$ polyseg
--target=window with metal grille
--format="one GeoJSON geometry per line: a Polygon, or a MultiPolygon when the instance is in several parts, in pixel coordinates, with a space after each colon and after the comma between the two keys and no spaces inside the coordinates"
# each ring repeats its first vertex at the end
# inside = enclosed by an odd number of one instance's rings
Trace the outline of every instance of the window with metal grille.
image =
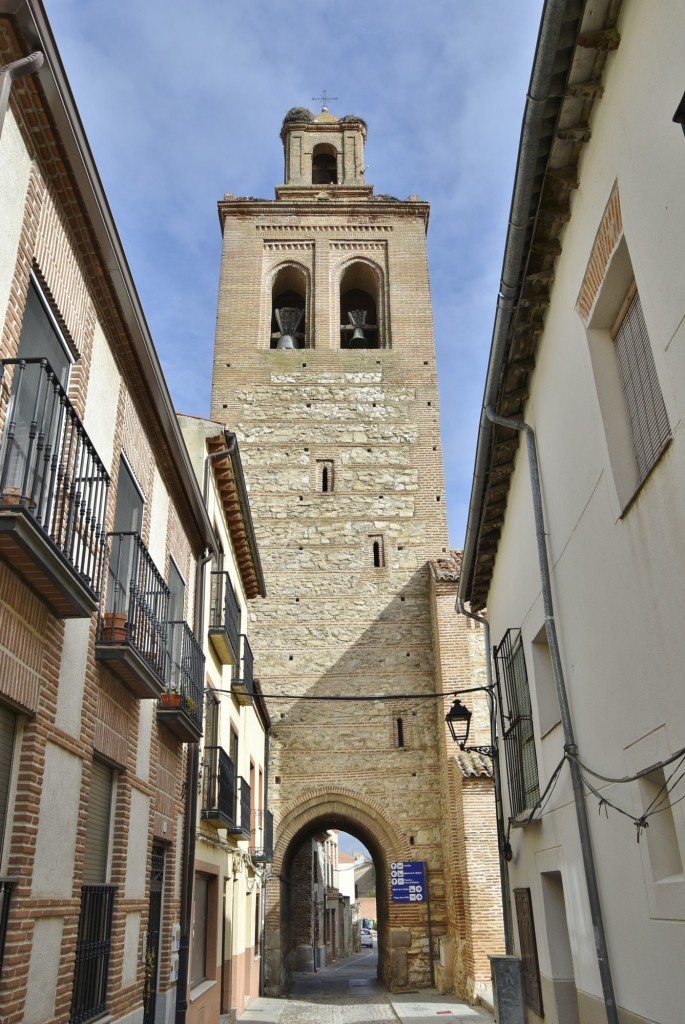
{"type": "Polygon", "coordinates": [[[529,888],[516,888],[514,892],[520,947],[523,972],[523,980],[526,1003],[536,1014],[543,1017],[543,1009],[538,958],[531,898],[531,892],[529,888]]]}
{"type": "Polygon", "coordinates": [[[637,486],[645,479],[670,438],[671,434],[669,421],[656,370],[651,343],[648,335],[639,293],[634,291],[627,308],[613,334],[622,386],[626,401],[637,467],[637,486]]]}
{"type": "Polygon", "coordinates": [[[70,1018],[71,1024],[83,1024],[103,1014],[106,1009],[107,986],[111,941],[112,916],[116,887],[106,884],[109,868],[109,855],[114,772],[102,762],[94,761],[92,767],[91,782],[87,814],[83,881],[76,951],[71,1013],[70,1018]]]}
{"type": "Polygon", "coordinates": [[[529,684],[520,630],[509,629],[495,650],[495,662],[497,677],[504,703],[502,728],[505,749],[511,813],[514,817],[535,806],[539,798],[539,780],[533,728],[529,684]]]}

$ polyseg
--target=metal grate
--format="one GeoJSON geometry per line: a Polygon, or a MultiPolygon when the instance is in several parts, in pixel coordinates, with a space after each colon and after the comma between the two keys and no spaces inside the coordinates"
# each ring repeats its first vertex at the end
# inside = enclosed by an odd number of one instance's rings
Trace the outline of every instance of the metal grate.
{"type": "Polygon", "coordinates": [[[100,594],[105,556],[104,524],[109,486],[109,477],[57,376],[45,358],[0,360],[0,381],[5,385],[11,372],[11,394],[0,455],[0,505],[21,507],[31,516],[96,597],[100,594]]]}
{"type": "Polygon", "coordinates": [[[636,293],[615,335],[616,350],[622,385],[626,400],[638,472],[638,484],[642,483],[663,450],[671,435],[670,425],[657,374],[652,349],[645,322],[639,294],[636,293]]]}
{"type": "Polygon", "coordinates": [[[211,572],[211,604],[209,629],[225,629],[234,655],[237,656],[241,614],[239,605],[228,572],[222,571],[211,572]]]}
{"type": "Polygon", "coordinates": [[[70,1017],[71,1024],[83,1024],[105,1013],[109,961],[111,945],[111,929],[113,905],[116,892],[116,886],[99,885],[82,887],[71,1012],[70,1017]]]}
{"type": "Polygon", "coordinates": [[[202,793],[202,818],[219,819],[232,826],[235,820],[236,778],[233,762],[223,748],[216,746],[205,746],[202,793]]]}
{"type": "Polygon", "coordinates": [[[539,780],[533,728],[530,694],[523,647],[519,630],[509,629],[495,650],[495,664],[498,682],[506,700],[507,717],[505,722],[503,713],[502,728],[506,757],[511,813],[513,817],[535,806],[539,798],[539,780]]]}
{"type": "Polygon", "coordinates": [[[169,665],[165,677],[168,689],[180,695],[180,706],[202,732],[203,721],[203,688],[205,656],[189,626],[183,621],[168,622],[169,636],[167,654],[169,665]]]}

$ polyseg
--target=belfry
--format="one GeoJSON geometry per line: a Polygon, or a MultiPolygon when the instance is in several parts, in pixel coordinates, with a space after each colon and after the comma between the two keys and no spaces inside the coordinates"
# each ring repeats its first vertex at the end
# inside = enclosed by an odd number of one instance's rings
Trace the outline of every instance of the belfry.
{"type": "Polygon", "coordinates": [[[326,942],[314,908],[298,901],[294,879],[307,876],[307,841],[329,827],[355,834],[373,856],[377,882],[379,974],[392,989],[454,984],[471,998],[499,940],[495,923],[489,947],[472,901],[475,892],[480,916],[496,904],[497,889],[466,880],[470,862],[463,838],[471,827],[476,841],[494,829],[487,766],[481,771],[461,767],[446,745],[443,691],[470,685],[483,666],[472,625],[454,617],[453,555],[448,548],[435,355],[426,248],[429,206],[415,195],[403,200],[375,191],[365,180],[364,146],[368,127],[360,117],[291,108],[281,129],[286,176],[273,201],[226,195],[219,205],[223,244],[212,389],[212,418],[229,423],[239,439],[268,594],[251,612],[255,671],[271,710],[268,804],[274,816],[275,858],[267,889],[265,983],[270,995],[285,991],[290,971],[314,967],[326,942]],[[390,865],[411,860],[425,864],[427,892],[421,901],[404,903],[393,900],[390,865]]]}

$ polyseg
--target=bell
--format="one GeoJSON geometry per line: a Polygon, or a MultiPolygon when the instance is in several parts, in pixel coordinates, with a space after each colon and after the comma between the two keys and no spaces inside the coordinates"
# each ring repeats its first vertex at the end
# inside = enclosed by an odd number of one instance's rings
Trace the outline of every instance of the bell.
{"type": "Polygon", "coordinates": [[[303,316],[304,310],[296,307],[282,307],[275,310],[275,317],[281,333],[276,346],[277,350],[285,350],[298,349],[302,347],[301,341],[298,338],[297,328],[303,316]]]}
{"type": "Polygon", "coordinates": [[[355,327],[355,328],[352,334],[351,341],[352,346],[357,341],[366,342],[366,338],[363,329],[360,327],[355,327]]]}
{"type": "Polygon", "coordinates": [[[367,311],[363,309],[354,309],[348,311],[347,315],[351,326],[343,325],[343,330],[348,331],[352,331],[351,337],[347,345],[351,348],[360,348],[371,347],[366,335],[365,330],[376,330],[375,325],[366,324],[367,311]]]}

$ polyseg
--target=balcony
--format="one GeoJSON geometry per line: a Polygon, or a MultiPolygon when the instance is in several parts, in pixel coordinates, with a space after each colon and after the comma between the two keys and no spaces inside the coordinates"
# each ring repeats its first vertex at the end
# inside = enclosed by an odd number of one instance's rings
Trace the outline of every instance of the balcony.
{"type": "Polygon", "coordinates": [[[247,636],[241,633],[241,656],[239,664],[239,678],[231,681],[231,692],[240,705],[251,705],[253,701],[254,688],[253,681],[253,654],[247,636]]]}
{"type": "Polygon", "coordinates": [[[211,572],[211,603],[208,632],[209,639],[221,663],[234,665],[238,662],[239,654],[240,620],[240,610],[228,572],[211,572]]]}
{"type": "Polygon", "coordinates": [[[251,832],[251,791],[249,783],[243,777],[238,777],[237,780],[235,804],[234,825],[228,829],[229,833],[240,838],[249,839],[251,832]]]}
{"type": "Polygon", "coordinates": [[[251,843],[249,851],[253,861],[267,863],[273,862],[273,813],[262,809],[253,811],[253,823],[251,843]]]}
{"type": "Polygon", "coordinates": [[[45,359],[8,359],[0,361],[0,378],[5,389],[11,389],[0,451],[0,554],[60,618],[88,617],[98,609],[106,551],[104,524],[110,479],[57,377],[45,359]]]}
{"type": "Polygon", "coordinates": [[[100,617],[95,647],[96,659],[105,663],[112,673],[119,678],[134,696],[144,699],[159,698],[164,688],[166,663],[168,658],[167,629],[169,590],[137,533],[123,532],[108,535],[111,543],[107,594],[104,613],[100,617]]]}
{"type": "Polygon", "coordinates": [[[168,634],[166,688],[159,699],[157,717],[177,738],[184,742],[197,742],[203,734],[203,689],[205,657],[191,630],[184,621],[168,622],[168,634]]]}
{"type": "Polygon", "coordinates": [[[236,778],[234,765],[224,749],[217,746],[205,746],[202,782],[202,796],[201,817],[212,822],[219,828],[233,828],[235,823],[236,778]]]}

